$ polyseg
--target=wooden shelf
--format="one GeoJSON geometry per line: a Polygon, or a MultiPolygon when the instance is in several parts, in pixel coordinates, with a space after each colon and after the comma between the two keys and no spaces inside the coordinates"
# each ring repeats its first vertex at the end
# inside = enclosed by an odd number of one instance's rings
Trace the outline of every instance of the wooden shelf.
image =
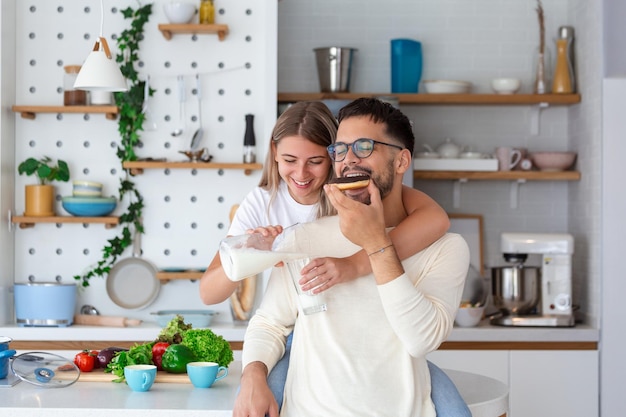
{"type": "Polygon", "coordinates": [[[570,105],[580,103],[581,99],[580,94],[515,94],[511,95],[489,94],[415,94],[373,93],[306,93],[278,93],[278,102],[292,102],[331,99],[352,100],[362,97],[389,96],[393,96],[398,98],[400,104],[421,105],[530,105],[546,103],[553,105],[570,105]]]}
{"type": "Polygon", "coordinates": [[[518,180],[537,181],[579,181],[581,177],[580,171],[563,171],[557,172],[535,171],[494,171],[490,172],[474,171],[414,171],[414,178],[424,180],[493,180],[514,181],[518,180]]]}
{"type": "Polygon", "coordinates": [[[229,31],[228,25],[222,24],[159,24],[158,28],[166,40],[170,40],[174,34],[217,34],[220,41],[224,40],[229,31]]]}
{"type": "Polygon", "coordinates": [[[88,217],[66,216],[35,217],[32,216],[11,216],[10,221],[15,224],[18,224],[21,229],[34,227],[35,223],[72,223],[89,224],[93,223],[98,224],[104,224],[105,228],[111,228],[117,226],[119,223],[119,217],[88,217]]]}
{"type": "Polygon", "coordinates": [[[257,163],[253,164],[237,163],[220,163],[198,162],[185,161],[181,162],[153,161],[128,161],[123,163],[123,169],[130,169],[133,174],[141,174],[144,169],[243,169],[246,176],[249,175],[255,170],[261,170],[264,165],[257,163]]]}
{"type": "Polygon", "coordinates": [[[204,272],[196,271],[189,271],[173,272],[159,271],[156,275],[157,279],[167,282],[171,280],[197,280],[201,278],[204,272]]]}
{"type": "Polygon", "coordinates": [[[105,114],[105,117],[110,120],[115,120],[120,110],[115,106],[98,106],[94,105],[90,106],[39,106],[17,105],[12,106],[12,111],[16,113],[20,113],[22,118],[33,120],[35,119],[37,113],[71,113],[94,114],[105,114]]]}

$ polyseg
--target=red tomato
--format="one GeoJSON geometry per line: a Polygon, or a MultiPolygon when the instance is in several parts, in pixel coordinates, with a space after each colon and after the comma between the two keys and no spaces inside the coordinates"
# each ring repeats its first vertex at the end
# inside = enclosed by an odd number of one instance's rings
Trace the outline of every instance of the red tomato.
{"type": "Polygon", "coordinates": [[[77,354],[74,359],[74,363],[77,365],[81,372],[90,372],[94,369],[96,360],[96,356],[92,355],[90,351],[86,350],[77,354]]]}

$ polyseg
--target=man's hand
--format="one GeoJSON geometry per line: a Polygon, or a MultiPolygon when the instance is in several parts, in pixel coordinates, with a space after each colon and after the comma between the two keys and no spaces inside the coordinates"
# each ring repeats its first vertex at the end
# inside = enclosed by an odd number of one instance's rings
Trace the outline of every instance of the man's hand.
{"type": "Polygon", "coordinates": [[[278,417],[279,414],[278,405],[267,383],[267,367],[262,362],[254,362],[247,365],[242,374],[240,390],[235,401],[233,412],[233,417],[263,417],[268,414],[271,417],[278,417]]]}
{"type": "Polygon", "coordinates": [[[383,206],[379,190],[371,180],[367,188],[370,195],[371,203],[367,205],[354,200],[345,195],[336,187],[328,184],[324,186],[325,191],[330,201],[339,213],[341,231],[350,241],[359,246],[369,253],[389,244],[390,240],[386,233],[383,206]]]}

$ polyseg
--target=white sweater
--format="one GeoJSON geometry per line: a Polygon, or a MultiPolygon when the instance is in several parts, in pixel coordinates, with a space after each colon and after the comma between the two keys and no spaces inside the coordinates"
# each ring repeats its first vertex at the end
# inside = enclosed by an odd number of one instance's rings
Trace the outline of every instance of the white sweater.
{"type": "MultiPolygon", "coordinates": [[[[249,323],[244,342],[243,367],[254,361],[264,362],[270,370],[283,355],[286,337],[293,329],[294,336],[281,416],[306,417],[310,416],[435,417],[435,412],[430,396],[430,380],[425,355],[437,349],[451,332],[469,264],[469,250],[463,238],[456,234],[448,234],[429,247],[403,262],[406,273],[385,285],[377,285],[372,274],[335,286],[325,292],[328,311],[309,315],[298,313],[296,291],[286,268],[274,268],[262,305],[249,323]]],[[[320,256],[344,257],[360,250],[340,233],[338,217],[333,216],[295,227],[282,244],[286,250],[303,251],[310,245],[310,253],[320,256]]]]}

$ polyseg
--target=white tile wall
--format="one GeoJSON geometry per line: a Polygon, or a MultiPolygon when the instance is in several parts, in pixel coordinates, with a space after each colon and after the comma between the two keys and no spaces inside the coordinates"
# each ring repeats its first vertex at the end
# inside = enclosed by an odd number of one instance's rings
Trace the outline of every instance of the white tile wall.
{"type": "MultiPolygon", "coordinates": [[[[582,181],[573,183],[554,182],[522,184],[519,189],[519,207],[512,209],[510,203],[510,184],[503,182],[471,182],[461,186],[461,205],[457,210],[452,207],[452,181],[419,181],[415,185],[432,195],[449,211],[483,214],[485,231],[485,262],[491,266],[502,263],[497,239],[501,231],[571,232],[575,238],[574,298],[593,323],[597,323],[600,285],[599,256],[600,146],[601,12],[599,3],[580,0],[543,0],[546,19],[546,43],[551,47],[559,25],[574,25],[576,32],[576,52],[582,104],[571,107],[552,107],[541,111],[540,135],[534,136],[530,132],[531,108],[526,106],[499,107],[435,106],[403,106],[402,110],[414,121],[417,142],[436,146],[448,137],[484,152],[492,152],[497,145],[524,147],[531,151],[548,150],[571,150],[579,152],[577,167],[582,173],[582,181]]],[[[507,76],[520,77],[523,83],[522,92],[530,92],[532,56],[538,41],[538,26],[534,0],[456,0],[332,1],[282,0],[278,6],[278,87],[280,92],[319,91],[313,47],[345,46],[358,48],[353,65],[353,92],[388,92],[390,88],[390,38],[408,37],[422,42],[424,61],[423,79],[459,79],[471,81],[476,92],[490,92],[489,82],[493,77],[507,76]]]]}

